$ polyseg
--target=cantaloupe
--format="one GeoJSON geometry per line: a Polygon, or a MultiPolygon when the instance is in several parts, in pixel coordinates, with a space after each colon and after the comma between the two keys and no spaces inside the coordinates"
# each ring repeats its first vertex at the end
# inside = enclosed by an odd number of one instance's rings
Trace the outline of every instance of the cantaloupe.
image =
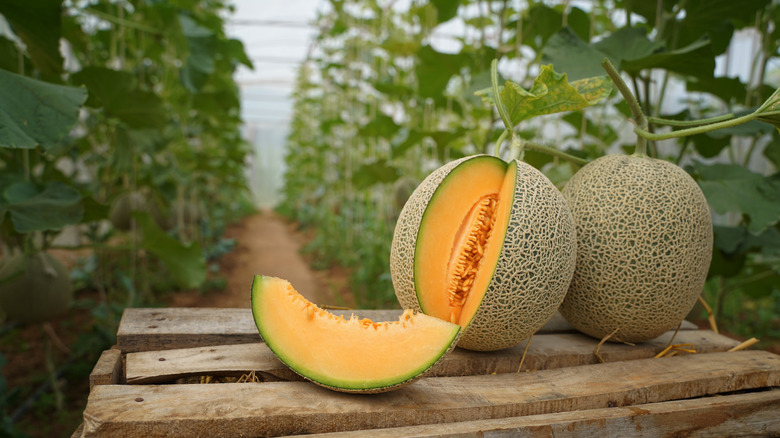
{"type": "Polygon", "coordinates": [[[257,275],[252,284],[251,300],[253,316],[260,334],[268,346],[278,358],[298,374],[319,385],[336,391],[360,393],[376,393],[397,389],[418,379],[454,347],[460,332],[460,326],[422,314],[406,310],[398,321],[379,322],[353,317],[346,319],[319,308],[299,294],[287,280],[257,275]]]}
{"type": "Polygon", "coordinates": [[[561,193],[541,172],[526,163],[514,160],[509,163],[493,156],[478,155],[463,158],[444,165],[428,176],[415,190],[403,208],[396,225],[391,247],[390,268],[396,295],[402,307],[419,311],[460,325],[464,329],[458,346],[468,349],[486,351],[508,348],[530,336],[550,319],[562,301],[574,270],[576,243],[573,219],[561,193]]]}
{"type": "Polygon", "coordinates": [[[24,323],[35,323],[42,322],[61,315],[69,310],[73,297],[73,290],[68,270],[60,261],[43,251],[31,254],[17,253],[5,259],[0,267],[0,307],[7,316],[14,320],[24,323]]]}
{"type": "Polygon", "coordinates": [[[560,309],[563,316],[577,329],[596,338],[604,338],[616,330],[610,341],[640,342],[654,338],[678,325],[694,306],[702,290],[710,264],[713,240],[711,216],[705,197],[696,183],[684,170],[669,162],[644,156],[609,155],[595,160],[579,170],[562,190],[574,216],[578,238],[577,265],[570,289],[560,309]]]}

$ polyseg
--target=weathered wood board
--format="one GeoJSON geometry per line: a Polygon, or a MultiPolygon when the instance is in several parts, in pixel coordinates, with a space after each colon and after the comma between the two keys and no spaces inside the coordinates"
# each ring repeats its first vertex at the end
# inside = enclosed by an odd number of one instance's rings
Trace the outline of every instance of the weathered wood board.
{"type": "MultiPolygon", "coordinates": [[[[103,353],[90,376],[91,390],[83,422],[73,437],[112,436],[273,436],[299,434],[352,437],[363,436],[390,437],[553,436],[590,437],[641,435],[730,436],[780,435],[780,356],[760,351],[726,352],[739,342],[686,323],[677,331],[635,346],[606,342],[600,349],[600,356],[608,363],[598,364],[594,350],[599,341],[576,332],[558,315],[532,338],[521,372],[517,372],[526,342],[507,350],[485,353],[455,349],[422,380],[387,394],[358,395],[333,392],[304,381],[276,358],[260,339],[249,309],[126,309],[119,328],[117,346],[103,353]],[[262,383],[181,384],[198,379],[180,379],[195,376],[240,376],[251,370],[261,377],[262,383]],[[698,353],[651,359],[668,345],[673,335],[675,344],[689,344],[698,353]]],[[[400,310],[370,311],[333,311],[378,320],[396,320],[400,310]]]]}
{"type": "Polygon", "coordinates": [[[557,438],[592,438],[645,436],[649,437],[672,436],[700,437],[771,436],[780,436],[780,388],[765,391],[734,394],[612,408],[606,408],[485,420],[481,420],[380,429],[301,435],[296,437],[321,438],[356,438],[369,436],[373,438],[433,438],[500,437],[529,438],[553,436],[557,438]]]}
{"type": "Polygon", "coordinates": [[[780,356],[760,350],[690,355],[657,359],[642,359],[529,372],[474,376],[425,378],[397,391],[369,396],[336,393],[305,382],[269,382],[257,384],[167,385],[97,385],[91,393],[84,413],[83,436],[169,437],[175,436],[276,436],[292,434],[374,429],[485,420],[640,405],[753,389],[780,386],[780,356]]]}
{"type": "MultiPolygon", "coordinates": [[[[239,376],[249,371],[257,372],[266,380],[301,380],[298,376],[278,360],[264,343],[254,343],[145,352],[128,353],[126,357],[126,383],[131,384],[143,384],[174,381],[179,378],[200,375],[239,376]]],[[[597,358],[594,354],[594,340],[584,335],[572,333],[537,335],[533,337],[523,364],[523,370],[541,370],[597,363],[597,358]]],[[[518,372],[525,347],[524,343],[513,348],[487,353],[455,349],[430,371],[429,376],[460,376],[518,372]]],[[[635,346],[611,343],[603,345],[599,353],[606,362],[651,358],[666,348],[675,332],[669,332],[653,340],[635,346]]],[[[687,330],[678,332],[674,339],[674,343],[690,343],[698,353],[726,351],[739,343],[709,331],[687,330]]]]}
{"type": "Polygon", "coordinates": [[[122,353],[119,349],[111,349],[103,351],[95,366],[90,374],[89,380],[90,384],[90,392],[96,385],[115,384],[124,381],[122,363],[122,353]]]}
{"type": "MultiPolygon", "coordinates": [[[[131,352],[173,349],[213,345],[227,345],[247,343],[255,343],[261,340],[252,316],[251,309],[245,308],[129,308],[124,311],[117,334],[117,347],[126,353],[131,352]]],[[[402,310],[332,310],[332,313],[348,316],[353,313],[362,318],[367,318],[377,321],[397,320],[402,310]]],[[[558,312],[537,334],[542,334],[575,332],[558,312]]],[[[688,330],[697,328],[694,324],[684,321],[681,330],[688,330]]]]}

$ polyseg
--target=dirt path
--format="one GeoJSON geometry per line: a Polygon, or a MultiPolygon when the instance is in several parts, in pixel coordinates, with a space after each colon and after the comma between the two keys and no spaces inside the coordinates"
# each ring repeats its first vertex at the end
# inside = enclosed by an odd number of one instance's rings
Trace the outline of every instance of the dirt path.
{"type": "Polygon", "coordinates": [[[301,294],[314,303],[329,305],[343,305],[344,301],[335,297],[332,280],[325,278],[325,273],[312,271],[299,251],[304,239],[291,225],[273,212],[264,211],[245,218],[240,222],[228,228],[224,237],[237,240],[235,248],[220,261],[221,271],[227,280],[227,288],[222,292],[214,292],[203,295],[191,292],[174,294],[169,305],[173,307],[250,307],[250,288],[254,274],[260,274],[287,279],[301,294]]]}

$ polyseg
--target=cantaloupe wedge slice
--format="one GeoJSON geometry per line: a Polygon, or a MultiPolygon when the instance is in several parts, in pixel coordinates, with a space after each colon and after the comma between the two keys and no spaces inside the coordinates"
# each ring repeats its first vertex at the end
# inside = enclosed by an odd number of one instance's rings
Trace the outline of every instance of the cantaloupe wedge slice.
{"type": "Polygon", "coordinates": [[[353,317],[346,319],[319,308],[299,294],[287,280],[256,275],[252,284],[251,299],[253,317],[262,338],[277,357],[294,371],[314,383],[336,391],[364,393],[383,392],[399,388],[419,378],[454,347],[460,332],[459,326],[434,317],[408,310],[397,321],[379,322],[353,317]]]}

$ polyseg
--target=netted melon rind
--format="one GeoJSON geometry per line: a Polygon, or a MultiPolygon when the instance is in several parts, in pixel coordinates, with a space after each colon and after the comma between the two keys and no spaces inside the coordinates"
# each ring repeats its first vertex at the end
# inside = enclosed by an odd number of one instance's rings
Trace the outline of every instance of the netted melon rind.
{"type": "Polygon", "coordinates": [[[515,195],[509,223],[500,257],[487,292],[479,310],[464,331],[457,346],[468,349],[482,351],[492,351],[511,347],[526,339],[550,320],[564,299],[575,268],[576,256],[576,238],[573,217],[560,191],[537,169],[523,162],[517,162],[515,195]]]}
{"type": "MultiPolygon", "coordinates": [[[[479,310],[461,336],[458,347],[481,351],[492,351],[512,347],[534,333],[550,319],[563,300],[573,274],[576,257],[576,241],[573,218],[561,193],[541,172],[526,163],[518,162],[514,204],[505,241],[488,290],[479,310]]],[[[417,235],[423,214],[436,189],[448,174],[461,163],[475,157],[467,157],[446,164],[429,175],[414,192],[400,214],[395,230],[391,249],[390,266],[393,283],[398,300],[403,308],[421,311],[414,283],[414,258],[417,235]]]]}
{"type": "Polygon", "coordinates": [[[0,266],[0,309],[11,319],[28,324],[44,322],[68,312],[73,300],[73,290],[68,269],[56,258],[45,252],[39,252],[32,254],[15,254],[4,260],[0,266]]]}
{"type": "Polygon", "coordinates": [[[447,175],[460,164],[474,156],[459,159],[448,163],[434,171],[419,184],[407,201],[402,209],[397,221],[391,246],[390,261],[390,267],[391,277],[396,295],[402,308],[422,312],[417,297],[414,281],[414,259],[416,248],[417,236],[424,213],[435,191],[447,175]]]}
{"type": "Polygon", "coordinates": [[[705,197],[695,181],[683,170],[670,162],[644,157],[610,155],[595,160],[579,170],[564,188],[563,193],[575,218],[578,241],[577,267],[568,293],[560,309],[561,313],[573,327],[596,338],[603,338],[619,328],[611,341],[640,342],[652,339],[677,326],[694,306],[704,286],[711,258],[713,240],[711,216],[705,197]]]}

